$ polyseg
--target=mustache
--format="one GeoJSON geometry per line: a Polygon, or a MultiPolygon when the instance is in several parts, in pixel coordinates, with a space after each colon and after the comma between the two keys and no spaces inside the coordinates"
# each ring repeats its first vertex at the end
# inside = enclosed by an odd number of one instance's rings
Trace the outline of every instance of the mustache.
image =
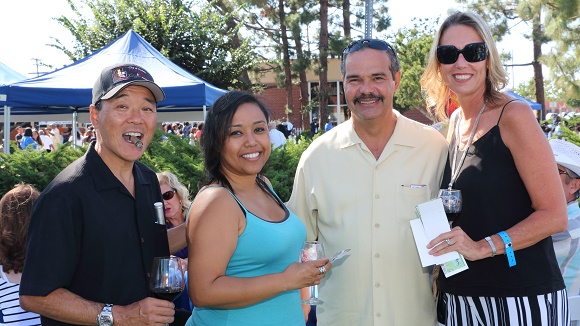
{"type": "Polygon", "coordinates": [[[364,94],[360,96],[354,98],[353,103],[356,104],[360,102],[361,100],[368,99],[384,101],[384,97],[377,95],[375,95],[371,93],[372,94],[364,94]]]}

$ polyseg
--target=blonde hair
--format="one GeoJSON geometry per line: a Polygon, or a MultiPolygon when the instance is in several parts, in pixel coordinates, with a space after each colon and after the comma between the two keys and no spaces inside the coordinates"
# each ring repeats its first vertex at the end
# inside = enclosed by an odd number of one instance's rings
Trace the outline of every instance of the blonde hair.
{"type": "Polygon", "coordinates": [[[156,173],[160,185],[165,184],[174,189],[175,189],[177,195],[180,197],[181,201],[180,201],[182,209],[185,212],[189,208],[191,201],[189,197],[189,191],[183,184],[179,182],[177,176],[172,173],[167,171],[162,171],[164,172],[156,173]]]}
{"type": "Polygon", "coordinates": [[[446,121],[448,118],[446,110],[446,105],[450,98],[450,89],[443,81],[440,69],[440,64],[436,56],[436,51],[442,35],[449,27],[457,25],[465,25],[473,28],[485,42],[487,49],[486,66],[487,66],[484,98],[495,104],[499,102],[502,98],[501,90],[508,84],[508,77],[507,73],[503,67],[498,51],[490,29],[486,22],[482,18],[475,14],[470,12],[455,12],[444,21],[436,34],[430,50],[427,66],[420,80],[422,90],[428,107],[435,106],[435,111],[437,118],[441,121],[446,121]]]}

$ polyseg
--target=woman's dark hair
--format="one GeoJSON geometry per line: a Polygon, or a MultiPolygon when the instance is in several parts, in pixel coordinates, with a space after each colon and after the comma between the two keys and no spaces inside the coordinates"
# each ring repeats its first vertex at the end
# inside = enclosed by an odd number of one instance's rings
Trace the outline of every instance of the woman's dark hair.
{"type": "MultiPolygon", "coordinates": [[[[264,114],[267,121],[268,119],[268,112],[266,108],[253,94],[240,91],[231,91],[217,98],[207,115],[204,124],[200,123],[198,127],[203,128],[200,140],[200,144],[204,154],[204,165],[207,179],[204,185],[212,184],[216,182],[222,185],[231,191],[234,192],[229,182],[221,170],[222,156],[222,152],[226,141],[229,136],[229,130],[233,117],[240,105],[247,103],[252,103],[257,105],[264,114]]],[[[268,193],[267,186],[258,175],[258,185],[268,193]]]]}
{"type": "Polygon", "coordinates": [[[28,229],[33,205],[40,194],[32,185],[22,183],[17,185],[0,199],[0,264],[5,272],[14,271],[14,273],[18,273],[22,272],[24,264],[28,229]]]}
{"type": "Polygon", "coordinates": [[[32,129],[30,127],[26,127],[24,130],[24,136],[28,136],[32,137],[33,133],[32,134],[32,129]]]}

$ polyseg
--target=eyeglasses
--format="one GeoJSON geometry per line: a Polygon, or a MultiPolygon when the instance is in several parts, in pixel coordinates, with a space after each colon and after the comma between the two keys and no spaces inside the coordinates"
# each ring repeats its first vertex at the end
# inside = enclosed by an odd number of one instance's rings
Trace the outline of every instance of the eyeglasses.
{"type": "Polygon", "coordinates": [[[170,190],[168,191],[163,193],[162,196],[163,200],[171,200],[174,196],[176,193],[176,191],[174,190],[170,190]]]}
{"type": "Polygon", "coordinates": [[[353,41],[348,45],[344,48],[342,56],[344,56],[350,53],[355,52],[365,47],[371,48],[372,49],[386,51],[391,51],[396,57],[396,53],[390,44],[382,40],[374,39],[363,39],[361,40],[353,41]]]}
{"type": "Polygon", "coordinates": [[[576,174],[572,172],[567,170],[568,169],[559,169],[558,167],[558,171],[559,175],[565,175],[572,179],[577,179],[579,178],[576,174]]]}
{"type": "Polygon", "coordinates": [[[436,52],[437,57],[438,61],[442,64],[451,64],[455,63],[458,59],[459,54],[463,54],[466,61],[471,62],[479,62],[485,60],[487,55],[486,45],[483,41],[478,43],[471,43],[466,45],[463,49],[459,50],[455,46],[451,45],[442,45],[437,47],[436,52]]]}

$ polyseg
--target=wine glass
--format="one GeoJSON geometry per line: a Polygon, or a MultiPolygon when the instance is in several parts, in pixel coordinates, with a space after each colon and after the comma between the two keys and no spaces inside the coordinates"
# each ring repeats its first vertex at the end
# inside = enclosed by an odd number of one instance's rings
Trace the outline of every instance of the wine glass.
{"type": "MultiPolygon", "coordinates": [[[[303,262],[320,259],[325,257],[324,247],[322,243],[317,241],[305,241],[300,257],[300,261],[303,262]]],[[[310,295],[308,299],[302,301],[303,304],[314,305],[318,305],[324,302],[318,298],[318,287],[319,286],[315,285],[310,287],[310,295]]]]}
{"type": "Polygon", "coordinates": [[[180,258],[175,256],[170,256],[166,257],[154,257],[150,283],[150,289],[156,298],[172,301],[183,291],[185,285],[184,280],[184,275],[180,258]]]}
{"type": "Polygon", "coordinates": [[[448,221],[452,223],[457,217],[461,211],[462,207],[462,199],[461,190],[453,189],[440,189],[439,196],[442,200],[445,211],[448,221]]]}

